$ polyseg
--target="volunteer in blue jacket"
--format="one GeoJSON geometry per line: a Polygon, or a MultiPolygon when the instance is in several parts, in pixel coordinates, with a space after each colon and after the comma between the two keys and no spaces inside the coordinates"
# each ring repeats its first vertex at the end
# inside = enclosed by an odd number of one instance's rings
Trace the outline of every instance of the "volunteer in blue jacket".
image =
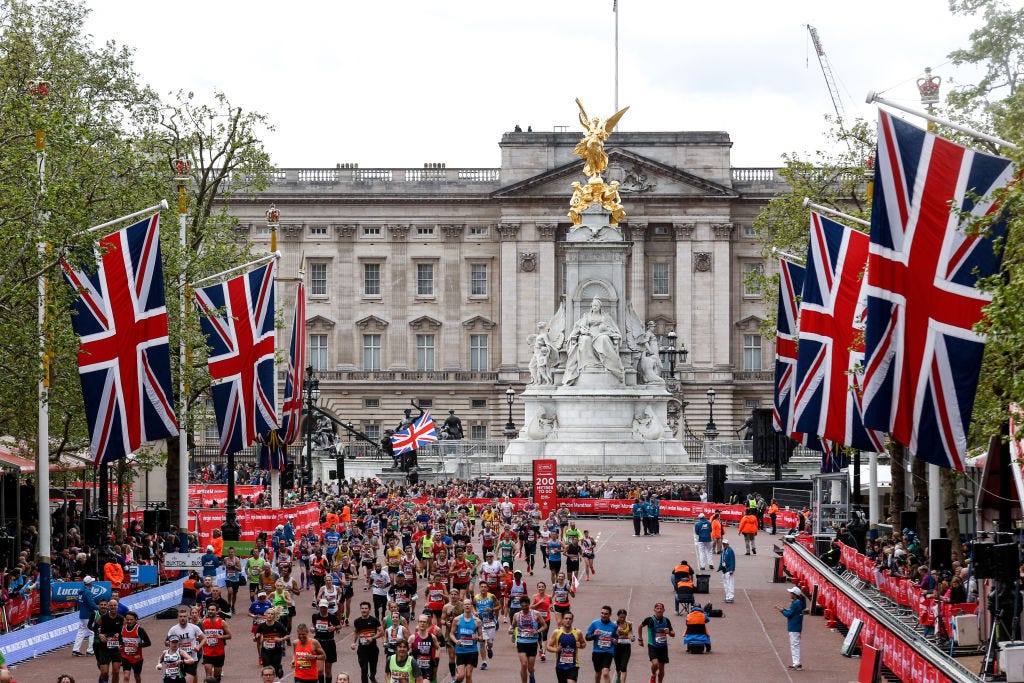
{"type": "Polygon", "coordinates": [[[642,509],[642,505],[640,499],[636,499],[632,504],[631,509],[634,532],[634,536],[640,536],[641,531],[642,509]]]}
{"type": "Polygon", "coordinates": [[[643,532],[645,536],[652,533],[651,529],[653,514],[653,506],[649,498],[641,504],[642,520],[643,532]]]}
{"type": "Polygon", "coordinates": [[[793,596],[789,608],[783,608],[776,603],[775,607],[781,614],[787,618],[787,630],[789,634],[792,664],[786,668],[794,670],[802,670],[800,646],[802,633],[803,615],[806,605],[804,595],[799,587],[793,586],[787,590],[793,596]]]}
{"type": "Polygon", "coordinates": [[[95,579],[91,576],[84,576],[83,581],[84,586],[77,599],[79,626],[75,639],[72,652],[73,656],[85,656],[79,651],[83,641],[87,642],[87,655],[93,655],[93,634],[88,625],[90,620],[98,610],[98,606],[92,592],[91,588],[95,579]]]}
{"type": "Polygon", "coordinates": [[[654,535],[660,535],[660,501],[657,497],[652,495],[651,500],[651,511],[652,515],[651,524],[651,533],[654,535]]]}

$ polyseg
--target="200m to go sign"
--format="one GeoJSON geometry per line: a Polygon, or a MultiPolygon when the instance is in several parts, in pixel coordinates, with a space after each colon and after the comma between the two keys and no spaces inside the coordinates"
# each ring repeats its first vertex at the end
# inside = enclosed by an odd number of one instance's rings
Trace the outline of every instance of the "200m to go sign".
{"type": "Polygon", "coordinates": [[[534,501],[540,509],[542,515],[546,517],[548,513],[557,507],[557,460],[534,460],[533,468],[534,501]]]}

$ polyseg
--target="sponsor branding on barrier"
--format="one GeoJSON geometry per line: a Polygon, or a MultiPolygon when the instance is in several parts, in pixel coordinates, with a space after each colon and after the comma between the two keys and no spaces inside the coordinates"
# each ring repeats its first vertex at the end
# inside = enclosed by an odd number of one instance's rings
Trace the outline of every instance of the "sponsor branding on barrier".
{"type": "Polygon", "coordinates": [[[198,553],[165,553],[164,567],[168,570],[181,570],[202,569],[202,554],[198,553]]]}
{"type": "MultiPolygon", "coordinates": [[[[82,582],[55,582],[51,584],[52,588],[52,601],[60,603],[76,602],[81,592],[86,585],[82,582]]],[[[112,587],[110,582],[104,581],[94,581],[91,585],[91,593],[96,600],[109,599],[112,594],[112,587]]]]}

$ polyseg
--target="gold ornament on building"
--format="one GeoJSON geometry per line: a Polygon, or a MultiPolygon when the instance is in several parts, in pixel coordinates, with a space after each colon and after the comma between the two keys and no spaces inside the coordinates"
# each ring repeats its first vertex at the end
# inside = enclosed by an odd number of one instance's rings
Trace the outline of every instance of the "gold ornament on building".
{"type": "Polygon", "coordinates": [[[588,116],[578,97],[576,101],[580,111],[579,119],[586,133],[572,152],[585,160],[584,173],[589,179],[585,186],[576,181],[572,185],[574,191],[570,204],[569,217],[575,227],[581,223],[580,214],[591,205],[598,204],[611,213],[610,223],[614,226],[625,218],[625,212],[621,204],[618,190],[619,182],[615,181],[606,186],[600,174],[608,168],[608,157],[604,147],[605,142],[619,120],[629,107],[624,108],[606,119],[588,116]]]}

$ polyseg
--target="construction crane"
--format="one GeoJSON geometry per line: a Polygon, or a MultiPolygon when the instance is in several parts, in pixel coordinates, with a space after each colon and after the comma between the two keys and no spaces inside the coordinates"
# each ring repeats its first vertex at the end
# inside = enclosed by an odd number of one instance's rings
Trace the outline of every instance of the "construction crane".
{"type": "Polygon", "coordinates": [[[809,24],[806,27],[810,35],[823,75],[825,79],[834,108],[837,115],[840,128],[844,130],[845,112],[836,83],[831,65],[823,47],[817,29],[809,24]]]}

